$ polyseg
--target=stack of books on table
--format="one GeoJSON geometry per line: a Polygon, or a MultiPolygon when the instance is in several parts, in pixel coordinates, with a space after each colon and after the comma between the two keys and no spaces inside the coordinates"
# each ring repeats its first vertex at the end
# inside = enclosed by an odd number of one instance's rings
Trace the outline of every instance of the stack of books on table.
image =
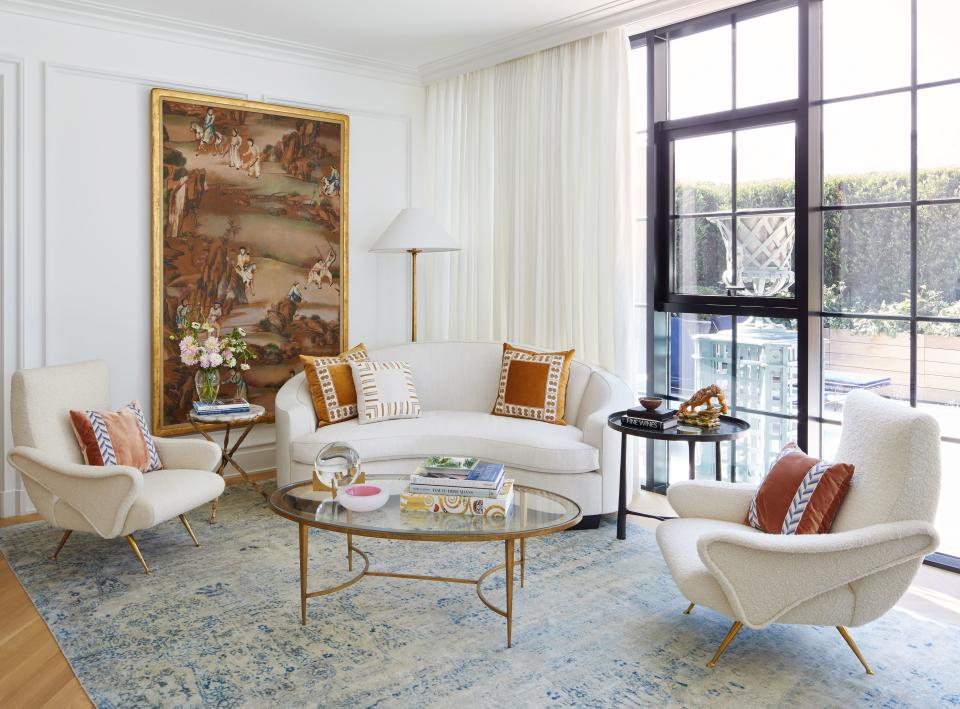
{"type": "Polygon", "coordinates": [[[248,413],[250,410],[250,405],[248,401],[242,398],[234,398],[232,399],[218,399],[208,404],[197,401],[193,401],[193,407],[196,414],[200,416],[232,414],[239,413],[248,413]]]}
{"type": "Polygon", "coordinates": [[[472,458],[434,456],[426,460],[411,477],[410,483],[401,494],[400,503],[402,511],[427,511],[471,515],[503,517],[509,512],[513,499],[513,481],[505,479],[503,464],[485,462],[472,458]]]}
{"type": "Polygon", "coordinates": [[[621,424],[657,431],[661,431],[676,427],[678,422],[676,410],[660,408],[652,411],[640,406],[627,410],[621,417],[621,424]]]}

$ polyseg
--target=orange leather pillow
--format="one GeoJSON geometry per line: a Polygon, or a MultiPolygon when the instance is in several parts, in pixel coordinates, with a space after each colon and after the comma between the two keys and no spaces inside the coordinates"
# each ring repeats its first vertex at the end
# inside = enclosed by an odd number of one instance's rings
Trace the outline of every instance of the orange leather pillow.
{"type": "Polygon", "coordinates": [[[497,415],[538,420],[560,425],[566,425],[564,417],[566,389],[569,376],[569,367],[575,350],[544,353],[521,349],[504,342],[498,396],[492,413],[497,415]]]}
{"type": "Polygon", "coordinates": [[[368,352],[363,343],[336,356],[318,357],[301,355],[300,359],[303,364],[318,422],[318,428],[341,421],[357,418],[357,395],[352,372],[349,363],[368,361],[368,352]]]}
{"type": "Polygon", "coordinates": [[[85,463],[92,466],[121,465],[134,467],[145,473],[162,468],[152,437],[147,428],[139,403],[135,401],[116,412],[101,412],[90,410],[70,410],[69,414],[75,435],[81,448],[85,463]]]}
{"type": "Polygon", "coordinates": [[[757,491],[751,503],[745,523],[768,533],[789,534],[818,534],[828,532],[847,492],[854,473],[854,465],[826,462],[807,455],[794,443],[788,443],[778,455],[757,491]]]}

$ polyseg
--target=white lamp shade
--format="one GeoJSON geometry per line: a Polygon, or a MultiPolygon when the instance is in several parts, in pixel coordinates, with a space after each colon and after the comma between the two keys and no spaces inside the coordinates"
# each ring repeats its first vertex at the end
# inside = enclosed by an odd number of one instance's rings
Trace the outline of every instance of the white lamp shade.
{"type": "Polygon", "coordinates": [[[434,252],[457,251],[459,247],[450,235],[439,223],[427,208],[406,208],[401,211],[371,248],[370,252],[404,252],[414,249],[423,252],[434,252]]]}

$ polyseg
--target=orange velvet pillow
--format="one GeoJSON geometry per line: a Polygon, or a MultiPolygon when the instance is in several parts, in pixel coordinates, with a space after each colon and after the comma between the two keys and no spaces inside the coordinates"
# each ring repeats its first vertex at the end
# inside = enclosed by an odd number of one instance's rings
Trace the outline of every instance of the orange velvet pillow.
{"type": "Polygon", "coordinates": [[[745,521],[748,525],[769,533],[790,534],[818,534],[828,532],[847,492],[854,473],[854,465],[839,463],[829,463],[807,455],[794,443],[788,443],[778,455],[754,496],[745,521]]]}
{"type": "Polygon", "coordinates": [[[148,472],[162,468],[152,437],[147,428],[139,403],[135,401],[116,412],[108,412],[69,410],[70,419],[86,464],[95,466],[120,465],[135,467],[142,472],[148,472]]]}
{"type": "Polygon", "coordinates": [[[504,342],[498,396],[492,413],[498,415],[532,419],[565,426],[564,414],[566,390],[569,374],[569,367],[575,350],[544,353],[521,349],[504,342]]]}
{"type": "Polygon", "coordinates": [[[304,366],[319,427],[357,417],[357,395],[352,372],[349,363],[367,361],[368,353],[363,343],[336,356],[318,357],[300,355],[300,359],[304,366]]]}

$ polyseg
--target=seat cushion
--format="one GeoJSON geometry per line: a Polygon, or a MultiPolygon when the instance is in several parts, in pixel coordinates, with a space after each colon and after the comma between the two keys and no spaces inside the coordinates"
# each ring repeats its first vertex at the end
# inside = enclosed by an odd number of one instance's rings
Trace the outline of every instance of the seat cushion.
{"type": "Polygon", "coordinates": [[[678,588],[687,599],[695,604],[711,608],[729,617],[734,617],[732,609],[719,583],[700,558],[697,548],[698,541],[704,534],[725,530],[749,531],[759,534],[763,533],[744,524],[718,520],[695,518],[680,518],[663,521],[657,528],[656,537],[663,556],[678,588]]]}
{"type": "Polygon", "coordinates": [[[131,507],[124,528],[123,534],[128,534],[139,529],[145,529],[187,512],[216,498],[223,492],[224,482],[222,477],[212,472],[195,470],[175,469],[163,469],[144,475],[142,488],[140,494],[131,507]]]}
{"type": "Polygon", "coordinates": [[[530,471],[553,473],[581,473],[595,471],[599,466],[599,451],[583,441],[582,431],[574,426],[563,426],[530,420],[501,417],[486,413],[462,411],[425,411],[420,418],[385,421],[362,426],[355,420],[345,421],[321,428],[292,441],[291,455],[295,462],[312,465],[317,453],[323,445],[335,441],[347,442],[357,450],[363,461],[374,461],[421,457],[443,454],[475,457],[530,471]]]}

